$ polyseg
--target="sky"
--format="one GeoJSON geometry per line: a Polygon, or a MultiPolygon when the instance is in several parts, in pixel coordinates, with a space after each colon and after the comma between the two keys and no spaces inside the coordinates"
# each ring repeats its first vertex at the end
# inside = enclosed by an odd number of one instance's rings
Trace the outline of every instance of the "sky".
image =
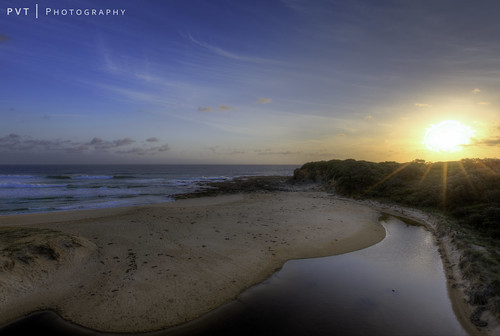
{"type": "Polygon", "coordinates": [[[0,0],[0,164],[158,163],[163,164],[300,164],[311,161],[354,158],[358,160],[406,162],[421,159],[434,162],[464,158],[497,158],[500,144],[500,5],[499,1],[425,0],[419,1],[331,0],[96,0],[48,1],[0,0]],[[456,120],[476,131],[470,142],[454,153],[432,152],[422,143],[427,130],[444,120],[456,120]],[[116,9],[120,15],[84,15],[86,8],[90,13],[116,9]]]}

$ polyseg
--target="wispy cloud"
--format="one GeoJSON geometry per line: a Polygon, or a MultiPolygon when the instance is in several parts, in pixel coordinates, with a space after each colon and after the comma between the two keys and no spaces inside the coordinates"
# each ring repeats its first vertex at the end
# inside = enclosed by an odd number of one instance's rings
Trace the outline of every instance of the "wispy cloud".
{"type": "MultiPolygon", "coordinates": [[[[220,104],[217,109],[219,111],[223,111],[236,110],[236,108],[235,107],[227,106],[229,105],[220,104]]],[[[200,112],[211,112],[215,110],[212,107],[208,106],[204,107],[199,107],[198,110],[200,112]]]]}
{"type": "Polygon", "coordinates": [[[490,105],[490,102],[478,102],[478,105],[490,105]]]}
{"type": "Polygon", "coordinates": [[[481,90],[477,88],[476,88],[471,91],[471,92],[475,94],[477,94],[481,92],[481,90]]]}
{"type": "Polygon", "coordinates": [[[246,154],[246,151],[241,149],[233,148],[223,148],[219,146],[212,146],[210,147],[205,147],[204,150],[216,155],[242,155],[246,154]]]}
{"type": "Polygon", "coordinates": [[[280,64],[280,62],[274,60],[244,55],[228,51],[219,47],[212,45],[194,38],[191,34],[187,34],[187,38],[192,42],[197,45],[219,56],[233,60],[247,62],[262,64],[280,64]]]}
{"type": "Polygon", "coordinates": [[[282,0],[282,3],[287,7],[293,10],[300,12],[304,10],[304,2],[299,0],[282,0]]]}
{"type": "Polygon", "coordinates": [[[474,139],[474,143],[470,145],[474,145],[495,146],[500,146],[500,126],[497,125],[491,129],[491,135],[487,137],[483,138],[478,138],[474,139]]]}
{"type": "Polygon", "coordinates": [[[480,140],[475,143],[477,145],[496,146],[500,146],[500,136],[494,136],[488,139],[484,139],[480,140]]]}
{"type": "Polygon", "coordinates": [[[144,156],[145,155],[152,155],[168,151],[171,149],[167,143],[166,145],[158,146],[147,148],[139,148],[141,147],[132,148],[127,150],[123,150],[117,151],[117,153],[122,154],[127,154],[144,156]]]}
{"type": "Polygon", "coordinates": [[[293,152],[288,150],[282,151],[274,151],[270,149],[266,149],[264,150],[256,150],[254,151],[258,154],[256,155],[281,155],[286,156],[294,154],[297,154],[297,152],[293,152]]]}
{"type": "Polygon", "coordinates": [[[422,103],[415,103],[414,106],[421,108],[427,108],[432,106],[430,104],[422,103]]]}
{"type": "Polygon", "coordinates": [[[263,104],[267,104],[272,102],[272,99],[270,98],[265,98],[259,97],[257,103],[263,104]]]}
{"type": "Polygon", "coordinates": [[[222,111],[229,110],[234,110],[235,108],[233,107],[221,104],[220,104],[218,108],[218,109],[222,111]]]}
{"type": "Polygon", "coordinates": [[[9,41],[11,39],[5,35],[1,34],[0,35],[0,43],[9,41]]]}
{"type": "Polygon", "coordinates": [[[146,88],[126,88],[121,86],[117,86],[104,84],[97,84],[96,82],[95,86],[108,90],[112,92],[117,93],[125,99],[135,101],[141,101],[160,106],[170,106],[175,105],[178,101],[172,98],[165,96],[163,92],[155,92],[146,88]]]}

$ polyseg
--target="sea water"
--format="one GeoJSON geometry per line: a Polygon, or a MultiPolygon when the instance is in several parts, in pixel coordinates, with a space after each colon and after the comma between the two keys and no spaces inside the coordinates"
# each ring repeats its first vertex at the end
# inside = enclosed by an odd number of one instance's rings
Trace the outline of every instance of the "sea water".
{"type": "Polygon", "coordinates": [[[291,176],[297,166],[285,165],[6,165],[0,167],[0,215],[103,208],[159,203],[173,201],[172,195],[192,192],[199,188],[201,182],[225,181],[244,176],[291,176]]]}

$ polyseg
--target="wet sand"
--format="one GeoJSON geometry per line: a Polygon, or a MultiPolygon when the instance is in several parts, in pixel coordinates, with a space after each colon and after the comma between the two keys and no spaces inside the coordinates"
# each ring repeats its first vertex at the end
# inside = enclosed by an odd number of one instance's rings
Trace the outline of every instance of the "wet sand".
{"type": "Polygon", "coordinates": [[[188,199],[159,205],[111,209],[0,217],[0,229],[6,238],[0,241],[0,324],[4,324],[35,311],[54,310],[66,319],[92,329],[113,332],[139,332],[157,330],[192,320],[232,300],[245,289],[264,280],[288,260],[333,255],[365,248],[382,240],[386,233],[377,220],[379,212],[372,207],[334,198],[322,192],[268,192],[188,199]]]}

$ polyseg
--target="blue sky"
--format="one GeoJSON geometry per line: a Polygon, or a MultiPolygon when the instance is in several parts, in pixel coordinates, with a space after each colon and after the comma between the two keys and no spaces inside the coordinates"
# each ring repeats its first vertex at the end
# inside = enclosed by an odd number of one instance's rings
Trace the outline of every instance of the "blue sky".
{"type": "Polygon", "coordinates": [[[12,1],[0,0],[0,164],[17,163],[283,163],[300,164],[307,161],[351,158],[378,161],[394,160],[402,162],[417,159],[438,160],[465,157],[496,157],[500,140],[500,121],[498,91],[500,87],[500,5],[495,1],[336,1],[320,0],[216,1],[188,0],[12,1]],[[421,142],[428,126],[448,119],[458,120],[476,129],[476,138],[459,153],[447,155],[429,152],[421,142]],[[45,9],[126,9],[121,16],[45,15],[45,9]],[[14,7],[30,7],[29,16],[7,15],[7,10],[14,7]],[[35,4],[39,5],[39,19],[34,18],[35,4]]]}

